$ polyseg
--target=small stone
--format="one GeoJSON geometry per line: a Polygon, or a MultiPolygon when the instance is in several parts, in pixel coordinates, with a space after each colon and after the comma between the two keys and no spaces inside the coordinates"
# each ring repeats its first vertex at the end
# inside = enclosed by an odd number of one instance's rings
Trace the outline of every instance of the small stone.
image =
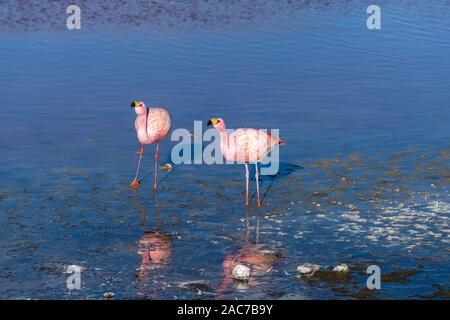
{"type": "Polygon", "coordinates": [[[246,266],[241,264],[238,264],[233,268],[232,273],[232,277],[236,280],[242,281],[246,281],[249,279],[250,275],[250,268],[246,266]]]}
{"type": "Polygon", "coordinates": [[[349,272],[349,267],[344,263],[338,265],[333,268],[333,272],[349,272]]]}
{"type": "Polygon", "coordinates": [[[171,172],[173,168],[172,164],[168,163],[166,163],[161,165],[160,164],[159,169],[169,172],[171,172]]]}
{"type": "Polygon", "coordinates": [[[103,294],[104,298],[109,299],[111,299],[115,297],[115,293],[111,292],[107,292],[103,294]]]}
{"type": "Polygon", "coordinates": [[[316,272],[320,270],[320,266],[315,264],[307,263],[305,263],[297,268],[297,271],[300,276],[306,276],[310,277],[311,276],[316,272]]]}

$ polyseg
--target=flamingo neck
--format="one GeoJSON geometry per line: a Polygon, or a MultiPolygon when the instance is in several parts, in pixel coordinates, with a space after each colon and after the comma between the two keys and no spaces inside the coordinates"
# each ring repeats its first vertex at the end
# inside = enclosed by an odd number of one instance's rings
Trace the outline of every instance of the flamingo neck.
{"type": "Polygon", "coordinates": [[[229,142],[228,135],[226,129],[222,129],[224,130],[219,130],[220,136],[220,145],[221,151],[224,157],[226,157],[227,152],[229,144],[229,142]]]}
{"type": "Polygon", "coordinates": [[[148,114],[149,110],[147,109],[145,114],[139,115],[138,118],[138,128],[137,133],[140,140],[145,140],[149,138],[147,130],[148,114]]]}

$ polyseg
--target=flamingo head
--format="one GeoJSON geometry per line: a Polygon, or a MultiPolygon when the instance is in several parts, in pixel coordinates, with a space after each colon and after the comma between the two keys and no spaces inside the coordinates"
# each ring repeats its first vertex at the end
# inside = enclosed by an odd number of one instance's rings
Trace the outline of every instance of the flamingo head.
{"type": "Polygon", "coordinates": [[[131,108],[134,108],[136,113],[138,116],[143,115],[145,115],[147,111],[147,108],[145,104],[141,101],[135,101],[131,102],[131,108]]]}
{"type": "Polygon", "coordinates": [[[219,131],[225,131],[226,129],[224,120],[221,118],[210,118],[207,124],[208,126],[212,125],[213,127],[219,131]]]}

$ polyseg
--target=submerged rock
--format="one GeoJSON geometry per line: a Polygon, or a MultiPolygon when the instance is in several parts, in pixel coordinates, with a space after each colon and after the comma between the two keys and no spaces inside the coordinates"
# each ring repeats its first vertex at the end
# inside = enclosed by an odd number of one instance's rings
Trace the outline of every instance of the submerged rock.
{"type": "Polygon", "coordinates": [[[233,279],[241,281],[246,281],[249,279],[250,275],[250,268],[246,266],[241,264],[237,264],[233,269],[232,271],[232,275],[233,279]]]}
{"type": "Polygon", "coordinates": [[[248,281],[235,281],[233,285],[235,289],[240,290],[245,290],[249,289],[249,286],[248,281]]]}
{"type": "Polygon", "coordinates": [[[206,283],[202,281],[184,281],[186,282],[181,282],[178,286],[178,287],[200,292],[212,292],[215,290],[212,288],[206,283]]]}
{"type": "Polygon", "coordinates": [[[307,263],[305,263],[297,268],[297,271],[300,276],[306,276],[310,277],[311,276],[315,273],[320,270],[320,266],[315,264],[307,263]]]}
{"type": "Polygon", "coordinates": [[[344,263],[338,265],[333,268],[333,272],[349,272],[349,267],[344,263]]]}

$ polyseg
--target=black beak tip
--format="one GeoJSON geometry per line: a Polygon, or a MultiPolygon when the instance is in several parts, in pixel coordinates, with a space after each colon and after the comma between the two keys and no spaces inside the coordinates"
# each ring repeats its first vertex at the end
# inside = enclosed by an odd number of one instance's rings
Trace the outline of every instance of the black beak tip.
{"type": "Polygon", "coordinates": [[[207,125],[207,126],[211,126],[212,124],[211,120],[208,120],[207,125]]]}
{"type": "Polygon", "coordinates": [[[134,101],[132,101],[130,107],[132,108],[136,106],[134,101]]]}

